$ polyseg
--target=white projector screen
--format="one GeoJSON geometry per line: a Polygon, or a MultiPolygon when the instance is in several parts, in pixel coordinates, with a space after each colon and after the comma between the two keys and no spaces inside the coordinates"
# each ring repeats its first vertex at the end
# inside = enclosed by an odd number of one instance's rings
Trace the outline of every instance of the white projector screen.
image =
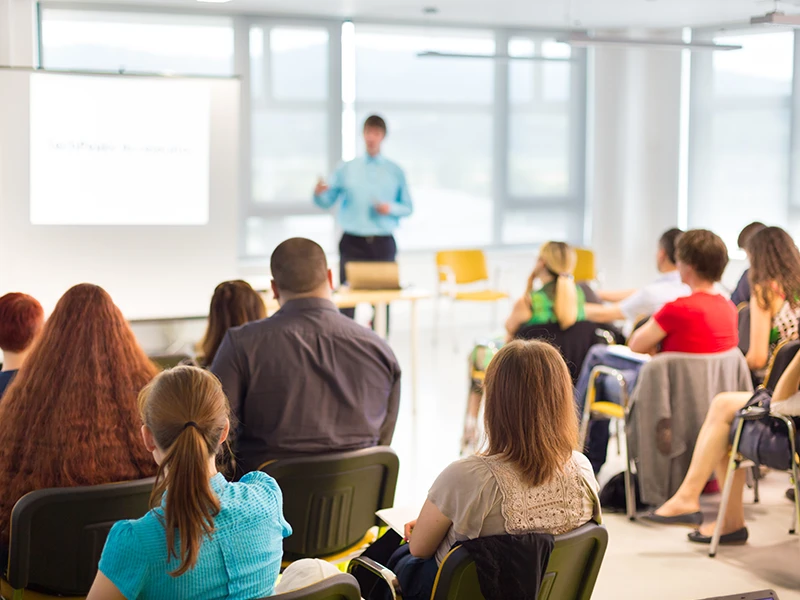
{"type": "Polygon", "coordinates": [[[121,78],[32,74],[30,84],[30,220],[33,225],[202,225],[209,221],[209,138],[210,102],[208,81],[121,78]]]}

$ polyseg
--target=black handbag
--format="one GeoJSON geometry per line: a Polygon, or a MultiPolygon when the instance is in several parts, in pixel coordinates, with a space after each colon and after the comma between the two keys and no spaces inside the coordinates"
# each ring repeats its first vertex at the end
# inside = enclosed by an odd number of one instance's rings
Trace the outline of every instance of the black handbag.
{"type": "MultiPolygon", "coordinates": [[[[754,461],[761,465],[778,470],[790,470],[794,452],[790,451],[788,433],[786,423],[767,414],[762,419],[745,421],[739,444],[739,453],[746,458],[754,461]]],[[[771,400],[771,391],[764,389],[760,389],[753,395],[744,408],[759,406],[769,411],[771,400]]],[[[739,420],[738,416],[734,422],[731,431],[731,442],[735,434],[739,420]]],[[[795,418],[796,425],[799,419],[795,418]]]]}

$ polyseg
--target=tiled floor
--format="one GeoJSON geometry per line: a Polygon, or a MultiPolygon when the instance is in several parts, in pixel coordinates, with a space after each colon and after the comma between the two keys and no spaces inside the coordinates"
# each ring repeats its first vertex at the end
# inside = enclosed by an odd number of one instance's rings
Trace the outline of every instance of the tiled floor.
{"type": "MultiPolygon", "coordinates": [[[[597,600],[694,600],[717,595],[771,588],[777,592],[782,600],[800,599],[800,536],[788,536],[788,527],[793,506],[782,497],[789,480],[783,473],[770,473],[762,483],[760,505],[748,505],[747,512],[751,541],[742,547],[723,547],[715,559],[707,557],[706,548],[686,542],[686,530],[648,525],[641,522],[629,522],[624,516],[606,515],[606,523],[610,536],[609,547],[594,596],[597,600]]],[[[429,486],[444,467],[457,458],[467,390],[466,358],[471,340],[491,331],[489,324],[478,324],[460,331],[456,346],[450,334],[443,335],[439,345],[433,345],[430,331],[421,335],[418,409],[416,419],[412,419],[409,389],[404,390],[403,403],[393,446],[401,458],[401,470],[396,499],[396,506],[421,505],[429,486]]],[[[409,361],[408,332],[396,330],[390,341],[406,371],[409,361]]],[[[704,508],[712,519],[719,499],[719,495],[707,497],[704,508]]],[[[616,458],[604,469],[603,478],[622,469],[616,458]]],[[[403,316],[399,314],[395,322],[402,327],[403,316]]]]}

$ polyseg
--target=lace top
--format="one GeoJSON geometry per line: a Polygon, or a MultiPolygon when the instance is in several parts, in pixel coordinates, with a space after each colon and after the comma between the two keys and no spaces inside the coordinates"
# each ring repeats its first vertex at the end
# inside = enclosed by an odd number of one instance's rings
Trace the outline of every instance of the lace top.
{"type": "Polygon", "coordinates": [[[600,521],[600,507],[597,492],[599,488],[588,460],[582,454],[574,452],[563,471],[544,485],[531,488],[521,480],[512,465],[497,457],[470,457],[454,462],[441,473],[429,492],[428,498],[453,524],[435,555],[440,564],[455,542],[485,536],[536,532],[557,535],[571,531],[591,520],[600,521]]]}

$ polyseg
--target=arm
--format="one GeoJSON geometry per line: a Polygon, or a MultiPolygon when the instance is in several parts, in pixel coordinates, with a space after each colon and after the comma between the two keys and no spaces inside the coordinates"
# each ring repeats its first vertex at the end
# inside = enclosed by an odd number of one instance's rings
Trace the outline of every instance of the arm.
{"type": "Polygon", "coordinates": [[[103,574],[103,572],[98,570],[96,577],[87,597],[87,600],[125,600],[125,596],[121,593],[114,583],[103,574]]]}
{"type": "Polygon", "coordinates": [[[395,217],[407,217],[411,215],[413,211],[413,206],[406,179],[404,174],[400,169],[399,174],[399,188],[395,202],[391,203],[389,206],[390,214],[395,217]]]}
{"type": "Polygon", "coordinates": [[[379,445],[384,446],[389,446],[392,441],[398,415],[401,391],[401,374],[398,366],[395,375],[395,380],[392,386],[388,400],[387,411],[385,419],[381,427],[379,439],[379,445]]]}
{"type": "Polygon", "coordinates": [[[331,208],[338,200],[343,191],[344,173],[345,165],[340,165],[330,178],[326,190],[318,194],[314,193],[313,200],[318,207],[325,209],[331,208]]]}
{"type": "Polygon", "coordinates": [[[629,343],[630,349],[634,352],[648,354],[652,354],[656,352],[659,344],[667,335],[654,318],[651,318],[640,328],[633,334],[629,343]]]}
{"type": "Polygon", "coordinates": [[[220,381],[224,391],[229,401],[232,414],[241,422],[241,406],[246,390],[243,368],[240,363],[236,346],[229,330],[223,340],[212,364],[210,370],[220,381]]]}
{"type": "Polygon", "coordinates": [[[445,537],[452,523],[430,500],[427,499],[411,532],[409,544],[410,553],[417,558],[429,558],[433,556],[445,537]]]}
{"type": "Polygon", "coordinates": [[[800,352],[798,352],[780,377],[773,393],[772,399],[772,403],[785,401],[797,393],[800,386],[800,352]]]}
{"type": "Polygon", "coordinates": [[[618,304],[603,305],[587,303],[585,306],[585,312],[586,320],[598,323],[607,323],[624,319],[625,317],[618,304]]]}
{"type": "Polygon", "coordinates": [[[630,289],[626,290],[606,291],[599,291],[598,294],[601,299],[605,302],[609,302],[614,303],[619,302],[627,298],[637,291],[635,289],[630,289]]]}
{"type": "Polygon", "coordinates": [[[753,370],[763,369],[767,364],[769,359],[769,352],[770,334],[772,326],[772,318],[769,310],[760,307],[755,295],[750,300],[750,343],[748,351],[745,357],[749,368],[753,370]]]}
{"type": "Polygon", "coordinates": [[[511,340],[522,325],[530,320],[533,315],[529,297],[523,296],[515,303],[511,313],[506,322],[505,326],[507,333],[507,340],[511,340]]]}

